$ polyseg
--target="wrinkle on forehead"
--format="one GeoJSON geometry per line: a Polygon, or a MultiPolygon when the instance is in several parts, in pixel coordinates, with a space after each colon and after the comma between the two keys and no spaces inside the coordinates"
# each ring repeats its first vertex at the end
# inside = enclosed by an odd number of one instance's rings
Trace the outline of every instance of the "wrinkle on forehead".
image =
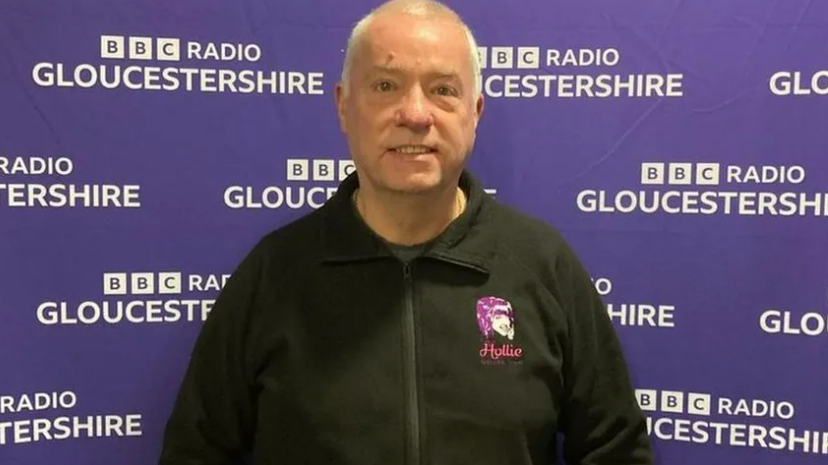
{"type": "Polygon", "coordinates": [[[453,23],[443,20],[436,24],[432,22],[421,23],[420,18],[413,18],[413,23],[407,31],[403,32],[404,38],[400,37],[400,27],[408,28],[408,24],[402,25],[395,22],[391,22],[391,18],[383,17],[375,20],[365,32],[358,50],[355,56],[364,66],[373,63],[388,66],[401,59],[411,59],[418,63],[442,57],[440,52],[448,47],[454,50],[458,44],[466,45],[462,30],[453,23]],[[394,40],[387,40],[388,35],[394,35],[394,40]]]}
{"type": "MultiPolygon", "coordinates": [[[[430,42],[438,42],[440,38],[435,32],[435,28],[418,28],[414,31],[417,39],[430,42]]],[[[445,29],[447,34],[450,29],[450,24],[444,21],[440,22],[441,27],[445,29]]]]}
{"type": "Polygon", "coordinates": [[[432,18],[422,18],[414,16],[387,13],[377,16],[368,26],[360,37],[360,41],[370,48],[378,47],[382,49],[386,44],[376,38],[387,34],[396,35],[407,32],[415,43],[420,42],[437,45],[447,41],[466,44],[466,39],[462,24],[451,18],[442,17],[432,18]]]}

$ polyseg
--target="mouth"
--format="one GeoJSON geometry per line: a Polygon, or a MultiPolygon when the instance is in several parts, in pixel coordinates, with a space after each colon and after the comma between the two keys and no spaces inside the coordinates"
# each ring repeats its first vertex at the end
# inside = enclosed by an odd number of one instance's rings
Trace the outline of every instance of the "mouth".
{"type": "Polygon", "coordinates": [[[435,147],[427,145],[420,145],[402,145],[389,148],[390,152],[408,155],[419,155],[423,154],[434,153],[437,151],[435,147]]]}

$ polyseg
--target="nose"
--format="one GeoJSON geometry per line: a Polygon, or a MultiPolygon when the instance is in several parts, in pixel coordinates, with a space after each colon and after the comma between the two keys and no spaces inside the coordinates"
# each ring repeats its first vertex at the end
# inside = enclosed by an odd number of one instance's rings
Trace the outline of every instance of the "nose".
{"type": "Polygon", "coordinates": [[[434,118],[430,103],[426,95],[419,86],[414,86],[405,94],[395,115],[397,125],[407,127],[414,131],[420,131],[427,130],[434,124],[434,118]]]}

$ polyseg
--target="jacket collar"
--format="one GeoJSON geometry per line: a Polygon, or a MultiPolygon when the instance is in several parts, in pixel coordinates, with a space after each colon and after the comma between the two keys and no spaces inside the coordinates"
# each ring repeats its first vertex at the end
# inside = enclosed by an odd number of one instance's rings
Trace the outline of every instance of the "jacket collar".
{"type": "MultiPolygon", "coordinates": [[[[474,177],[467,171],[463,171],[458,185],[467,193],[466,209],[436,240],[425,256],[488,273],[496,253],[496,225],[492,216],[494,201],[482,188],[474,177]]],[[[341,182],[336,193],[324,206],[324,224],[322,234],[323,256],[325,262],[351,262],[394,256],[386,246],[364,223],[352,206],[352,196],[359,184],[356,171],[341,182]]]]}

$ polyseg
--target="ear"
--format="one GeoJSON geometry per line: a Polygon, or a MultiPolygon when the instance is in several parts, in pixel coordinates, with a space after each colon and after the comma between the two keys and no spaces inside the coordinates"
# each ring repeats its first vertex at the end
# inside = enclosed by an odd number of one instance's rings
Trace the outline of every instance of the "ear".
{"type": "Polygon", "coordinates": [[[337,113],[339,121],[340,130],[345,133],[345,110],[346,112],[344,92],[345,93],[343,82],[339,81],[335,84],[334,93],[335,102],[337,109],[337,113]]]}
{"type": "Polygon", "coordinates": [[[478,123],[482,116],[484,108],[484,98],[482,90],[479,95],[475,104],[475,127],[478,123]]]}

